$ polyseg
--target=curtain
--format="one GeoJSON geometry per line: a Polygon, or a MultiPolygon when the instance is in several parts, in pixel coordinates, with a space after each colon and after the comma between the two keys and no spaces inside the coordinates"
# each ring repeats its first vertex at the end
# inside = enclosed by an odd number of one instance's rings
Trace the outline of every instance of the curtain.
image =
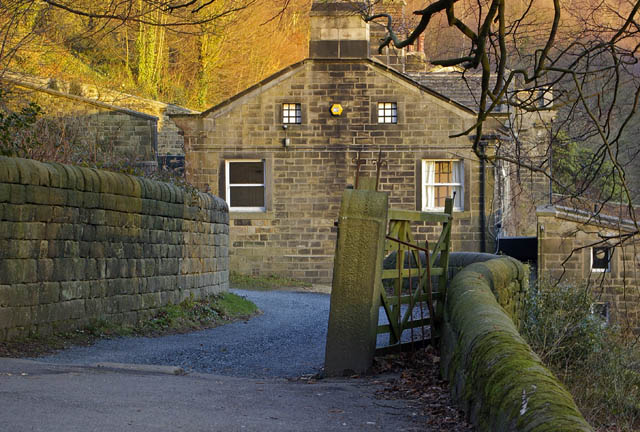
{"type": "Polygon", "coordinates": [[[454,208],[463,209],[464,197],[463,191],[464,179],[464,166],[463,161],[454,161],[452,164],[452,183],[456,183],[460,185],[453,188],[456,192],[454,203],[454,208]]]}
{"type": "Polygon", "coordinates": [[[423,161],[423,183],[424,181],[423,190],[423,207],[428,208],[434,208],[434,189],[433,185],[435,181],[435,161],[423,161]]]}

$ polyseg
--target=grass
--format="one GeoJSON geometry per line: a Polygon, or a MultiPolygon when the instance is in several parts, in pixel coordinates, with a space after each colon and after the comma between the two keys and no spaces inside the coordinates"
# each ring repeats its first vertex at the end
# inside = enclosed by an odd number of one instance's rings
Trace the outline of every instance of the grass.
{"type": "Polygon", "coordinates": [[[290,278],[275,275],[261,276],[253,276],[242,274],[235,272],[231,272],[230,277],[230,285],[234,288],[238,289],[259,290],[267,291],[270,290],[276,290],[285,288],[306,287],[312,287],[311,283],[306,282],[290,278]]]}
{"type": "Polygon", "coordinates": [[[78,345],[87,346],[102,338],[136,336],[161,336],[169,334],[182,333],[208,328],[248,318],[259,313],[257,306],[243,297],[230,293],[222,293],[198,300],[190,298],[176,305],[169,305],[159,309],[151,318],[142,322],[135,326],[121,325],[115,325],[103,320],[97,321],[87,328],[65,333],[59,333],[47,336],[35,336],[20,340],[0,343],[0,357],[35,357],[52,353],[69,347],[78,345]]]}

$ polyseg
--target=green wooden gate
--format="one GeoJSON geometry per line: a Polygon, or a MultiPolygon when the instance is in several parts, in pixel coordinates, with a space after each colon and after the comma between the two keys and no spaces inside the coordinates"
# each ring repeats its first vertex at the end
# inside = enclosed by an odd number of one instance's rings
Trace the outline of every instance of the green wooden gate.
{"type": "Polygon", "coordinates": [[[390,324],[378,325],[377,334],[389,333],[389,346],[376,349],[376,353],[381,354],[403,348],[402,336],[405,331],[411,332],[410,343],[431,341],[433,343],[436,337],[435,325],[442,312],[442,306],[447,284],[447,271],[449,259],[453,199],[446,199],[444,213],[434,213],[388,209],[389,231],[386,237],[385,256],[395,252],[396,256],[396,268],[383,270],[379,286],[381,305],[390,324]],[[442,231],[436,244],[429,244],[428,240],[422,246],[414,240],[411,228],[411,222],[428,222],[442,225],[442,231]],[[434,292],[432,285],[432,277],[438,277],[438,292],[434,292]],[[419,252],[424,254],[426,261],[423,265],[419,252]],[[434,267],[434,258],[439,256],[438,265],[434,267]],[[428,326],[428,336],[424,330],[428,326]]]}

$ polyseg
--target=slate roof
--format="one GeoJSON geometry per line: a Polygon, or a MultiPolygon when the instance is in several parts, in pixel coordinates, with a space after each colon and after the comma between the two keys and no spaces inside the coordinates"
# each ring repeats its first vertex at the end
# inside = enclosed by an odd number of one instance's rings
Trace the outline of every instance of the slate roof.
{"type": "Polygon", "coordinates": [[[405,73],[408,77],[424,86],[433,90],[477,112],[479,104],[481,92],[481,80],[482,78],[480,73],[463,73],[456,71],[446,71],[444,72],[411,72],[405,73]]]}

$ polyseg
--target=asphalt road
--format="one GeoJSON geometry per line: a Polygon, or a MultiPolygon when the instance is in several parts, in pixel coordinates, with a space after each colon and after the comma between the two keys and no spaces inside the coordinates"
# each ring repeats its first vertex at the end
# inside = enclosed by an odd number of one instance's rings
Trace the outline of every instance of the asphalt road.
{"type": "Polygon", "coordinates": [[[329,311],[329,295],[325,294],[281,291],[254,291],[232,290],[237,294],[244,296],[258,305],[263,313],[245,322],[238,322],[197,332],[153,338],[139,337],[102,340],[89,347],[75,347],[51,356],[38,358],[37,361],[62,364],[87,365],[103,362],[179,366],[188,372],[214,373],[231,376],[260,378],[269,377],[296,377],[318,373],[323,366],[326,335],[329,311]]]}
{"type": "Polygon", "coordinates": [[[0,430],[8,432],[165,432],[169,431],[204,432],[254,431],[258,432],[384,431],[426,431],[415,410],[403,400],[378,400],[374,392],[381,386],[377,379],[328,379],[315,382],[268,378],[260,379],[194,373],[178,376],[151,370],[106,369],[83,366],[69,366],[0,357],[0,430]]]}
{"type": "Polygon", "coordinates": [[[189,334],[152,338],[122,338],[100,341],[92,347],[76,347],[52,356],[35,360],[0,358],[0,430],[11,432],[39,431],[44,432],[197,431],[424,431],[424,422],[412,404],[402,400],[381,400],[376,397],[376,390],[382,387],[385,377],[370,377],[359,379],[309,379],[309,375],[319,372],[323,364],[329,302],[329,295],[308,293],[235,291],[254,301],[264,313],[249,320],[189,334]],[[156,365],[180,366],[187,373],[175,375],[180,368],[156,365]]]}

